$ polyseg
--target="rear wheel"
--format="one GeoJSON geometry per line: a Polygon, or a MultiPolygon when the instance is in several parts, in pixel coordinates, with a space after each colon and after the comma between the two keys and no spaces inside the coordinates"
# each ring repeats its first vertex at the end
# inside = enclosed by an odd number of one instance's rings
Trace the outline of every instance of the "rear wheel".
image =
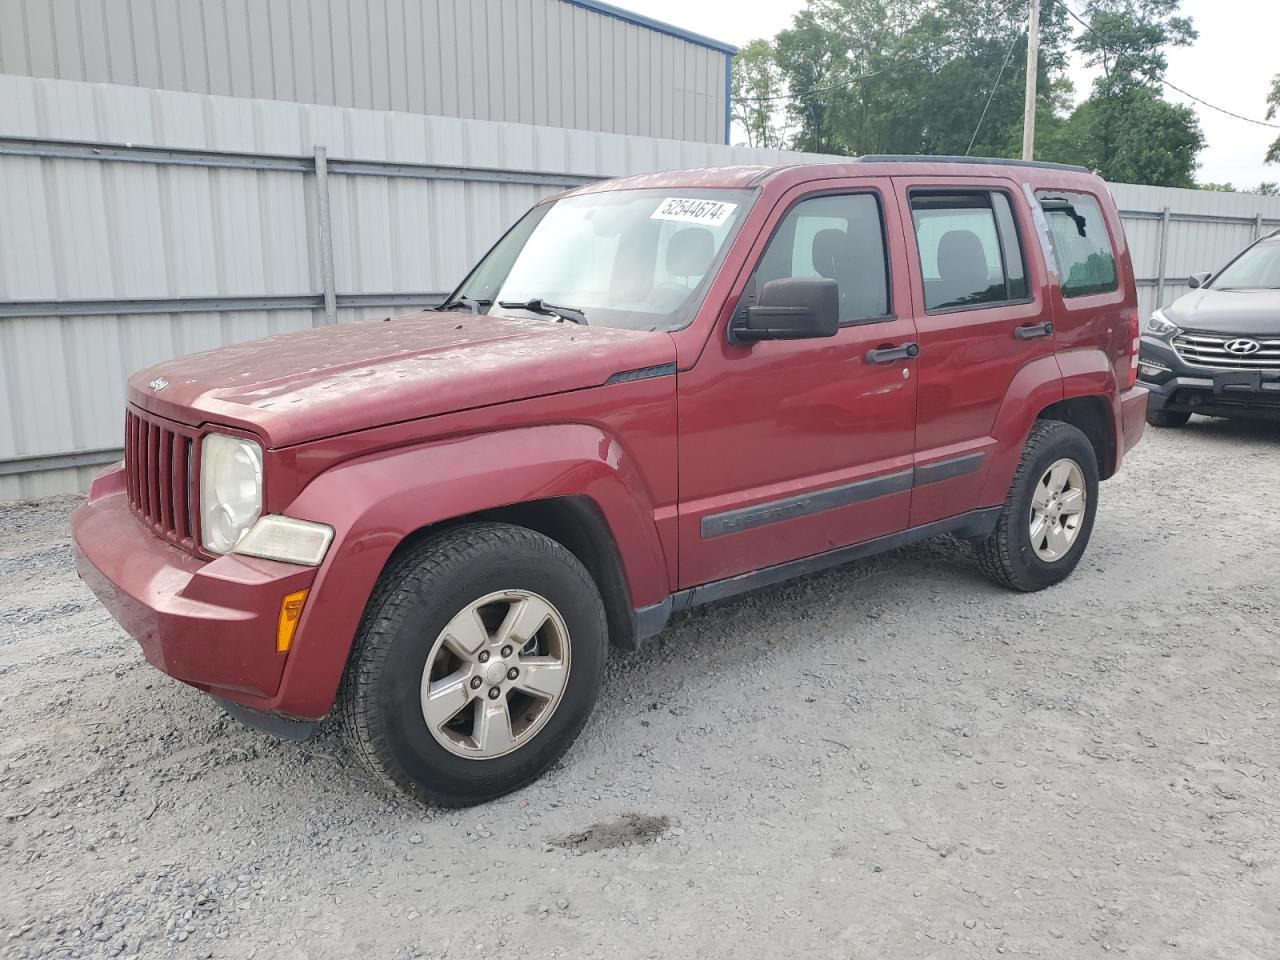
{"type": "Polygon", "coordinates": [[[521,527],[486,523],[453,528],[407,549],[389,565],[370,599],[346,676],[341,699],[344,731],[355,751],[382,780],[416,798],[450,807],[479,803],[519,788],[543,773],[577,738],[595,701],[606,659],[607,632],[602,601],[591,577],[573,555],[549,538],[521,527]]]}
{"type": "Polygon", "coordinates": [[[1161,410],[1148,410],[1146,417],[1147,424],[1161,428],[1175,428],[1185,426],[1192,415],[1188,412],[1180,412],[1163,409],[1161,410]]]}
{"type": "Polygon", "coordinates": [[[1089,540],[1097,506],[1098,470],[1095,452],[1089,440],[1078,428],[1060,421],[1041,420],[1035,424],[1028,439],[999,520],[991,534],[976,545],[982,571],[1000,585],[1023,591],[1036,591],[1062,581],[1075,569],[1089,540]]]}

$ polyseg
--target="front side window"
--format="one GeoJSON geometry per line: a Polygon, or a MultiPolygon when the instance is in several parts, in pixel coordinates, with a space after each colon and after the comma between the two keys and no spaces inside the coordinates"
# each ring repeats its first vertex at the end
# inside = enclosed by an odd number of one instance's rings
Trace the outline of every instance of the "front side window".
{"type": "Polygon", "coordinates": [[[924,300],[927,310],[974,308],[1025,300],[1029,294],[1020,239],[1008,195],[997,191],[912,191],[910,201],[922,272],[924,300]]]}
{"type": "Polygon", "coordinates": [[[755,196],[755,191],[718,189],[678,190],[611,190],[571,196],[533,208],[481,261],[455,293],[505,313],[501,304],[537,301],[582,312],[589,324],[649,330],[676,330],[690,323],[728,246],[755,196]]]}
{"type": "Polygon", "coordinates": [[[1055,258],[1060,275],[1060,285],[1064,298],[1078,297],[1117,290],[1118,284],[1114,253],[1101,210],[1096,200],[1087,194],[1061,192],[1041,192],[1036,195],[1044,211],[1055,258]]]}
{"type": "Polygon", "coordinates": [[[1214,289],[1280,289],[1280,237],[1258,243],[1247,249],[1212,280],[1210,286],[1214,289]]]}
{"type": "Polygon", "coordinates": [[[822,196],[804,200],[792,207],[778,226],[754,274],[753,292],[756,297],[766,282],[783,278],[830,278],[838,283],[841,323],[855,323],[885,317],[889,313],[887,258],[882,215],[878,198],[870,193],[822,196]]]}

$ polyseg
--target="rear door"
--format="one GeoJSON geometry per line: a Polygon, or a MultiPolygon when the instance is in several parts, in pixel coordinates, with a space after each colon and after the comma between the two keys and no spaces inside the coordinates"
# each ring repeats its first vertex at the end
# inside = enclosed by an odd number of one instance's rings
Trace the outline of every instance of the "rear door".
{"type": "Polygon", "coordinates": [[[820,191],[811,183],[782,197],[755,242],[707,344],[693,368],[678,375],[680,585],[693,586],[896,532],[908,525],[916,391],[914,360],[869,357],[873,350],[903,348],[914,340],[910,296],[902,263],[902,227],[889,179],[823,181],[820,191]],[[735,345],[726,338],[730,315],[752,303],[765,282],[780,277],[825,277],[838,281],[842,323],[835,337],[735,345]]]}
{"type": "Polygon", "coordinates": [[[1015,374],[1026,364],[1053,354],[1055,345],[1050,308],[1044,297],[1043,267],[1031,243],[1033,233],[1028,200],[1015,182],[999,178],[903,178],[894,178],[908,236],[912,299],[919,347],[915,477],[910,519],[912,527],[960,514],[976,507],[997,443],[992,434],[997,414],[1015,374]]]}

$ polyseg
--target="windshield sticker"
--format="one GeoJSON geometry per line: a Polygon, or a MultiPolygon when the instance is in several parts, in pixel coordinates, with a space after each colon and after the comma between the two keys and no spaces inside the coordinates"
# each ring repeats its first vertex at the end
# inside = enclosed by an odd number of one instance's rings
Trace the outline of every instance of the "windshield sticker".
{"type": "Polygon", "coordinates": [[[737,208],[737,204],[724,202],[691,198],[665,198],[651,215],[649,219],[694,223],[711,227],[718,227],[724,224],[737,208]]]}

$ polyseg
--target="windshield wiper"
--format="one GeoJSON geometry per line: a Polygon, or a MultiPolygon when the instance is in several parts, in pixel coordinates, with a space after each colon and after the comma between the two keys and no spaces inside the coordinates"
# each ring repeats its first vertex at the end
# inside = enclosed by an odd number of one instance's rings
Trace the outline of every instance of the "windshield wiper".
{"type": "Polygon", "coordinates": [[[468,308],[474,314],[479,314],[482,307],[489,307],[493,301],[485,299],[476,300],[465,296],[455,296],[433,309],[437,311],[448,311],[460,306],[468,308]]]}
{"type": "Polygon", "coordinates": [[[540,298],[534,298],[526,301],[500,301],[498,306],[509,309],[522,309],[534,313],[556,317],[561,320],[567,320],[582,325],[589,325],[584,312],[576,308],[555,305],[546,303],[540,298]]]}

